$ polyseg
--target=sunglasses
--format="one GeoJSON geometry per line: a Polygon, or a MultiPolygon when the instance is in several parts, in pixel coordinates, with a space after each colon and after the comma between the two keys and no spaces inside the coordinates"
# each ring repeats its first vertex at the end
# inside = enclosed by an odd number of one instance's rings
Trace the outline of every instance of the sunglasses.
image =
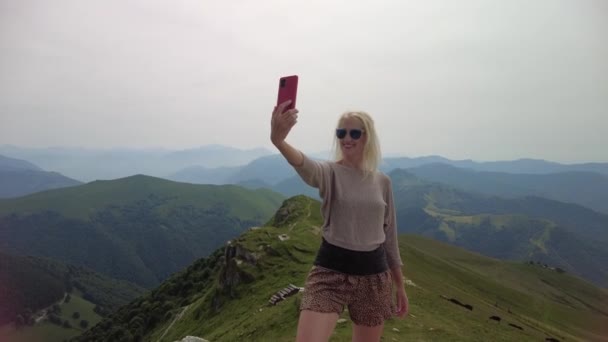
{"type": "Polygon", "coordinates": [[[364,131],[360,129],[351,129],[350,131],[346,131],[348,130],[343,128],[340,128],[336,129],[336,135],[338,139],[344,139],[348,132],[352,139],[357,140],[361,137],[364,131]]]}

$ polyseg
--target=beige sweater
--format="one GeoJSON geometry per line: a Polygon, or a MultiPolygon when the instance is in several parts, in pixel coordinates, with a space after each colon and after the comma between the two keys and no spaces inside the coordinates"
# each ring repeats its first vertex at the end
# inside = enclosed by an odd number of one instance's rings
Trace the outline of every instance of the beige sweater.
{"type": "Polygon", "coordinates": [[[311,186],[319,189],[319,193],[323,201],[321,210],[324,219],[323,230],[323,236],[327,242],[343,248],[359,251],[372,251],[384,243],[389,267],[403,266],[398,248],[396,218],[390,177],[379,171],[364,178],[363,171],[329,161],[314,161],[302,153],[304,160],[302,165],[293,167],[303,180],[311,186]]]}

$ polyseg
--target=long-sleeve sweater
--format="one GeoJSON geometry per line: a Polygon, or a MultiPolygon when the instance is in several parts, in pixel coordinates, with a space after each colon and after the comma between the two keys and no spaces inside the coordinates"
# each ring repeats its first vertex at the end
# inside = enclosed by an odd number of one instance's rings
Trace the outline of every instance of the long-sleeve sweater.
{"type": "Polygon", "coordinates": [[[324,220],[322,233],[325,240],[330,243],[343,248],[359,251],[371,251],[384,244],[388,263],[390,268],[403,266],[398,247],[396,217],[390,178],[382,172],[377,171],[365,177],[363,171],[331,161],[315,161],[302,152],[303,162],[300,166],[292,165],[303,181],[311,186],[319,189],[319,194],[322,199],[322,205],[321,209],[324,220]]]}

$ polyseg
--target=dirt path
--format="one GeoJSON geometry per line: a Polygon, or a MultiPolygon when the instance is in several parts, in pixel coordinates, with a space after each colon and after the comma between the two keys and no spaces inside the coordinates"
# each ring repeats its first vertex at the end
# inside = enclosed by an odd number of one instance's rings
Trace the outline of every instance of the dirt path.
{"type": "Polygon", "coordinates": [[[189,305],[185,307],[184,307],[182,311],[178,314],[176,316],[172,322],[167,328],[162,335],[157,341],[158,342],[162,341],[162,340],[175,323],[176,322],[181,318],[187,309],[188,309],[189,305]]]}

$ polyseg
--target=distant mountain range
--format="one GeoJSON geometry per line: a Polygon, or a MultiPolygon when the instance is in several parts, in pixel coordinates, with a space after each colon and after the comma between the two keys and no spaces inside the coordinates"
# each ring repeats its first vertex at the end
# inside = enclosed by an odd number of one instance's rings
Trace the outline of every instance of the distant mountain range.
{"type": "Polygon", "coordinates": [[[451,243],[489,256],[510,260],[534,260],[557,266],[594,282],[600,286],[608,287],[608,251],[605,247],[608,242],[608,216],[578,205],[560,202],[538,197],[531,197],[508,199],[465,192],[444,184],[426,181],[404,170],[396,170],[390,173],[393,184],[399,231],[405,233],[415,233],[451,243]]]}
{"type": "Polygon", "coordinates": [[[13,158],[5,157],[7,156],[0,155],[0,172],[15,171],[22,171],[26,170],[33,171],[43,171],[41,168],[27,161],[13,158]]]}
{"type": "Polygon", "coordinates": [[[448,184],[467,191],[510,198],[529,196],[543,197],[560,201],[579,204],[598,211],[608,213],[608,176],[597,173],[585,171],[571,171],[543,174],[517,174],[501,172],[478,171],[460,168],[445,164],[427,164],[422,166],[406,169],[410,172],[423,179],[448,184]]]}
{"type": "MultiPolygon", "coordinates": [[[[584,171],[577,171],[541,174],[515,174],[503,172],[478,171],[456,167],[448,164],[432,163],[406,169],[405,170],[424,180],[443,183],[468,192],[510,198],[532,196],[581,205],[603,213],[608,214],[608,177],[602,174],[584,171]]],[[[248,168],[248,173],[243,172],[241,177],[235,177],[233,172],[232,180],[247,187],[254,188],[266,187],[287,196],[292,196],[298,194],[305,194],[314,198],[318,198],[318,191],[305,184],[295,172],[291,166],[279,158],[275,160],[268,160],[275,157],[267,157],[256,160],[256,168],[248,168]],[[261,166],[262,161],[267,167],[261,166]]],[[[389,173],[397,169],[391,169],[385,173],[389,173]]]]}
{"type": "Polygon", "coordinates": [[[45,171],[39,167],[27,161],[11,158],[0,155],[0,198],[4,198],[17,197],[41,191],[78,185],[83,183],[64,176],[56,172],[51,172],[45,171]]]}
{"type": "Polygon", "coordinates": [[[128,149],[124,148],[108,149],[54,148],[25,148],[7,145],[2,145],[0,149],[0,154],[14,158],[26,160],[39,166],[44,169],[55,171],[72,178],[85,182],[96,180],[108,180],[127,177],[137,174],[144,174],[159,177],[165,177],[188,167],[197,166],[206,168],[229,167],[243,165],[257,158],[271,154],[268,150],[261,148],[245,150],[219,145],[209,145],[191,149],[181,150],[151,149],[128,149]]]}
{"type": "Polygon", "coordinates": [[[388,171],[398,168],[411,168],[429,164],[439,163],[451,165],[456,167],[470,169],[478,171],[535,174],[543,174],[561,172],[580,171],[593,172],[608,175],[608,162],[592,163],[563,164],[554,162],[536,159],[522,159],[507,161],[480,162],[469,160],[452,160],[437,156],[426,156],[428,157],[410,158],[405,157],[393,158],[386,158],[382,166],[383,170],[388,171]]]}
{"type": "MultiPolygon", "coordinates": [[[[278,154],[276,150],[271,151],[263,148],[254,148],[246,150],[220,145],[209,145],[184,150],[115,148],[111,149],[55,148],[26,148],[3,144],[0,148],[0,154],[10,157],[29,161],[46,170],[51,170],[84,182],[95,180],[107,180],[126,177],[136,174],[143,174],[177,180],[193,179],[198,183],[215,184],[235,183],[248,180],[242,177],[257,178],[266,181],[268,171],[280,176],[272,179],[272,184],[288,178],[289,169],[277,161],[278,154]],[[209,169],[224,168],[222,178],[209,169]],[[265,165],[279,167],[279,169],[267,169],[265,165]],[[265,157],[271,157],[260,161],[254,160],[265,157]],[[263,169],[262,175],[254,171],[263,169]],[[210,174],[209,178],[205,177],[205,173],[210,174]],[[197,175],[197,169],[203,175],[197,175]],[[243,168],[241,173],[237,168],[243,168]]],[[[387,172],[396,168],[410,168],[432,163],[440,163],[480,171],[537,174],[576,171],[594,172],[608,175],[608,163],[591,163],[565,164],[535,159],[523,159],[507,161],[480,162],[469,160],[452,160],[438,156],[412,157],[389,157],[384,159],[382,169],[387,172]]],[[[330,156],[326,151],[322,153],[310,153],[310,157],[330,156]]]]}

